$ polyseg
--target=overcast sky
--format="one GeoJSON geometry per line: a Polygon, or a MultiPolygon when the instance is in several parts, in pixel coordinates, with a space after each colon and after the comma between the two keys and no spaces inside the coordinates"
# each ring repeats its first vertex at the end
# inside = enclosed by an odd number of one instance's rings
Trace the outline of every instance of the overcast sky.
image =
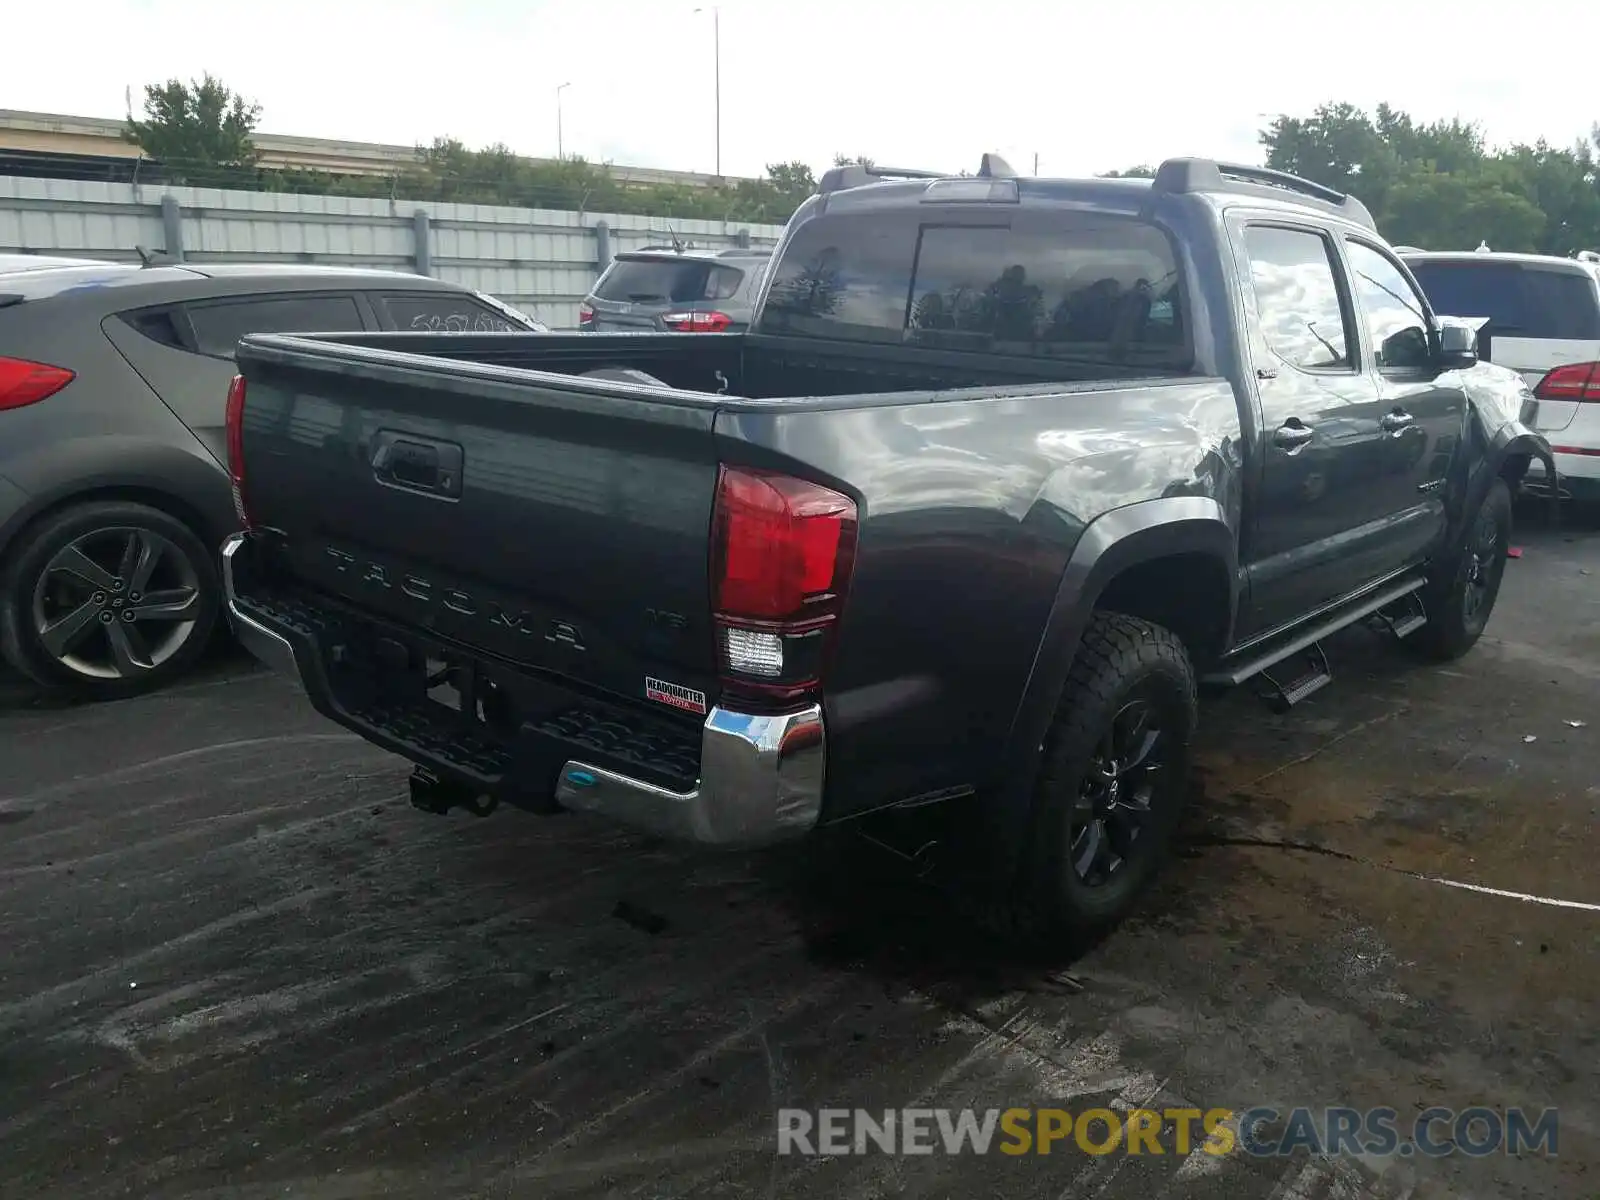
{"type": "MultiPolygon", "coordinates": [[[[1566,146],[1600,118],[1592,53],[1540,51],[1596,44],[1600,12],[1576,0],[1349,0],[1331,5],[1251,0],[1095,0],[724,0],[720,7],[723,172],[758,175],[769,162],[800,159],[820,168],[840,151],[903,167],[975,169],[980,152],[996,148],[1020,169],[1062,174],[1096,172],[1186,153],[1260,161],[1256,132],[1274,113],[1306,114],[1320,102],[1345,99],[1369,108],[1384,100],[1423,119],[1458,116],[1481,121],[1492,141],[1547,139],[1566,146]]],[[[591,159],[710,172],[715,162],[713,18],[693,0],[211,0],[82,0],[75,4],[10,0],[3,21],[8,53],[0,93],[2,107],[121,117],[127,87],[139,105],[142,84],[209,71],[262,106],[263,132],[405,144],[451,135],[475,146],[500,141],[527,155],[554,155],[557,141],[556,87],[563,82],[565,149],[591,159]]]]}

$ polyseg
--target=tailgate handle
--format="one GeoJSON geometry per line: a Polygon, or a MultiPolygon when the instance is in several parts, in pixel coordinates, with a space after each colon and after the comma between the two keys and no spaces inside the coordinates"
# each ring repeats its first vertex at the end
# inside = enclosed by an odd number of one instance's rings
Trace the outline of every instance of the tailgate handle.
{"type": "Polygon", "coordinates": [[[376,481],[386,485],[440,498],[457,499],[461,496],[463,452],[459,445],[392,430],[380,430],[374,435],[371,463],[376,481]]]}

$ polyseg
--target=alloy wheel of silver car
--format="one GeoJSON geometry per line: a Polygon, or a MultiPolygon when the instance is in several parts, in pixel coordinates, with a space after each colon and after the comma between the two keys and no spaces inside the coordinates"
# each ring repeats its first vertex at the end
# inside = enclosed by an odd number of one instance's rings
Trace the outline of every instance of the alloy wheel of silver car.
{"type": "Polygon", "coordinates": [[[161,666],[184,648],[195,634],[202,607],[201,580],[187,554],[162,534],[139,527],[114,527],[95,530],[74,538],[52,556],[38,576],[32,594],[32,619],[41,646],[58,664],[81,677],[105,680],[134,679],[161,666]]]}

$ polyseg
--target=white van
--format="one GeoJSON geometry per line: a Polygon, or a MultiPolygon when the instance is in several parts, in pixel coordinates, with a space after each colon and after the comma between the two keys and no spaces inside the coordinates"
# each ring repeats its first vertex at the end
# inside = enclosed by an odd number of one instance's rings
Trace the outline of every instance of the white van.
{"type": "MultiPolygon", "coordinates": [[[[1485,331],[1486,358],[1521,373],[1538,399],[1533,423],[1551,441],[1563,496],[1600,501],[1600,262],[1549,256],[1488,252],[1409,252],[1402,255],[1437,314],[1490,319],[1485,331]]],[[[1543,464],[1534,462],[1526,483],[1531,491],[1548,490],[1543,464]]]]}

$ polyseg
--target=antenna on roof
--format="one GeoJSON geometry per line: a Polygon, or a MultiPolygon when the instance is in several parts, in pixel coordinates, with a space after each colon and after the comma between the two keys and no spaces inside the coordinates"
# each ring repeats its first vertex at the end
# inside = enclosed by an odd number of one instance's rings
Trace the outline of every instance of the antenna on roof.
{"type": "Polygon", "coordinates": [[[983,154],[977,174],[979,178],[1010,179],[1017,178],[1016,171],[997,153],[988,152],[983,154]]]}
{"type": "Polygon", "coordinates": [[[154,265],[154,257],[150,251],[142,245],[135,245],[134,249],[140,258],[142,266],[147,267],[154,265]]]}
{"type": "Polygon", "coordinates": [[[675,233],[671,226],[668,226],[668,231],[672,246],[676,253],[682,254],[686,248],[684,244],[675,233]]]}

